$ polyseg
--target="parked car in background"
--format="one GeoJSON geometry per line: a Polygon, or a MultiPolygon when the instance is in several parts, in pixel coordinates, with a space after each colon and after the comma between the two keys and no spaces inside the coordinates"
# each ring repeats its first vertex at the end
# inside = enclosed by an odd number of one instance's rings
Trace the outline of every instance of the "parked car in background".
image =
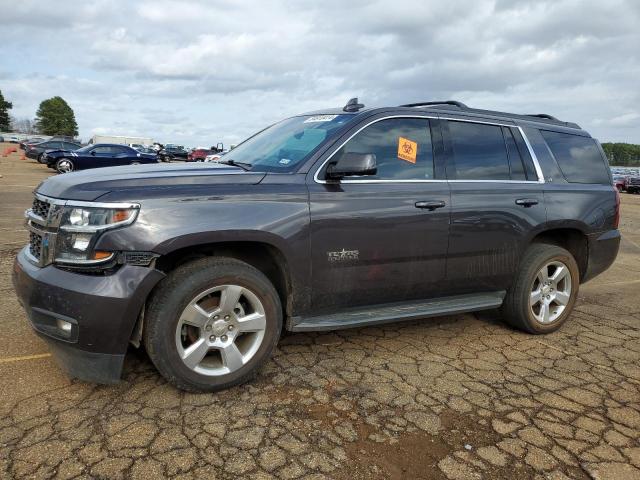
{"type": "Polygon", "coordinates": [[[187,161],[194,161],[201,162],[205,161],[206,157],[211,154],[213,153],[212,150],[204,148],[197,148],[188,153],[187,161]]]}
{"type": "Polygon", "coordinates": [[[627,178],[626,189],[627,193],[640,193],[640,176],[631,176],[627,178]]]}
{"type": "Polygon", "coordinates": [[[3,143],[5,141],[3,136],[1,134],[0,136],[0,143],[3,143]]]}
{"type": "Polygon", "coordinates": [[[221,157],[227,153],[228,152],[216,152],[210,154],[206,156],[204,161],[207,162],[217,162],[221,157]]]}
{"type": "Polygon", "coordinates": [[[27,158],[37,160],[41,163],[45,163],[42,158],[42,154],[51,150],[60,150],[73,151],[78,149],[82,146],[79,144],[66,141],[54,140],[50,140],[34,144],[26,145],[25,154],[27,158]]]}
{"type": "Polygon", "coordinates": [[[19,143],[20,139],[21,138],[15,135],[10,135],[5,138],[6,143],[7,142],[12,143],[19,143]]]}
{"type": "Polygon", "coordinates": [[[627,176],[623,175],[613,175],[613,182],[617,189],[621,192],[626,190],[627,183],[628,179],[627,176]]]}
{"type": "Polygon", "coordinates": [[[47,141],[47,139],[42,137],[30,137],[19,142],[19,146],[22,150],[26,150],[27,146],[47,141]]]}
{"type": "Polygon", "coordinates": [[[133,148],[139,152],[144,153],[152,154],[157,155],[157,151],[149,147],[145,146],[139,146],[135,147],[131,147],[133,148]]]}
{"type": "Polygon", "coordinates": [[[174,160],[182,160],[187,161],[189,152],[181,145],[166,144],[163,149],[158,152],[158,155],[161,161],[168,162],[174,160]]]}
{"type": "Polygon", "coordinates": [[[60,173],[66,173],[71,171],[112,166],[157,163],[158,159],[157,154],[142,153],[128,146],[116,144],[98,144],[96,145],[88,145],[72,152],[61,150],[46,153],[46,159],[47,165],[60,173]]]}

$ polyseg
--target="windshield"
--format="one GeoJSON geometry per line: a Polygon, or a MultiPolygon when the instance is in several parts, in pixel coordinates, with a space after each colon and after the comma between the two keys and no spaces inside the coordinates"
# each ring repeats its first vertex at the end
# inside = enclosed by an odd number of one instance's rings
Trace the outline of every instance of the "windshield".
{"type": "Polygon", "coordinates": [[[310,156],[321,143],[332,136],[343,126],[353,119],[354,115],[314,115],[294,117],[284,120],[269,127],[245,141],[226,154],[223,158],[226,161],[231,160],[251,166],[251,170],[282,172],[290,171],[310,156]]]}

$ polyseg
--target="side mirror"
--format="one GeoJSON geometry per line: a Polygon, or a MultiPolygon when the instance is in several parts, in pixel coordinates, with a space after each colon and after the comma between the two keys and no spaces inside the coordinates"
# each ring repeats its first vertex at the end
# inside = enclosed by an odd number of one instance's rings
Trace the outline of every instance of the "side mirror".
{"type": "Polygon", "coordinates": [[[376,158],[375,154],[349,153],[344,153],[336,162],[329,165],[326,171],[327,179],[340,179],[349,176],[354,176],[375,175],[377,172],[376,158]]]}
{"type": "Polygon", "coordinates": [[[95,150],[92,150],[91,153],[92,156],[95,156],[96,154],[95,150]]]}

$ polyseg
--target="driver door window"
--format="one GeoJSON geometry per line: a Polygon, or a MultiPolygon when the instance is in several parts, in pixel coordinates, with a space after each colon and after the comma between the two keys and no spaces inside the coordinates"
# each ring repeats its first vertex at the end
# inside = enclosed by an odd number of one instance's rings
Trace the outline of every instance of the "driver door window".
{"type": "Polygon", "coordinates": [[[91,153],[97,155],[101,156],[105,156],[109,155],[113,152],[112,151],[110,146],[100,146],[94,148],[91,153]]]}
{"type": "Polygon", "coordinates": [[[429,119],[413,118],[393,118],[379,121],[370,125],[350,140],[338,150],[333,158],[338,159],[345,153],[353,153],[372,154],[376,155],[377,174],[358,177],[349,177],[349,180],[429,180],[434,178],[434,165],[430,126],[429,119]]]}

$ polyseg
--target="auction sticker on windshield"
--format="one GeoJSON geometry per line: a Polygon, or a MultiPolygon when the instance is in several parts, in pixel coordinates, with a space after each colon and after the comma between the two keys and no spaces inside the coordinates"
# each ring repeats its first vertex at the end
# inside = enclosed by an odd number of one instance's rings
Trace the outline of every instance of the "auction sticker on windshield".
{"type": "Polygon", "coordinates": [[[324,122],[332,121],[334,119],[339,115],[314,115],[306,119],[303,123],[324,122]]]}
{"type": "Polygon", "coordinates": [[[403,137],[399,137],[398,142],[398,149],[397,156],[401,159],[415,164],[417,156],[417,143],[403,137]]]}

